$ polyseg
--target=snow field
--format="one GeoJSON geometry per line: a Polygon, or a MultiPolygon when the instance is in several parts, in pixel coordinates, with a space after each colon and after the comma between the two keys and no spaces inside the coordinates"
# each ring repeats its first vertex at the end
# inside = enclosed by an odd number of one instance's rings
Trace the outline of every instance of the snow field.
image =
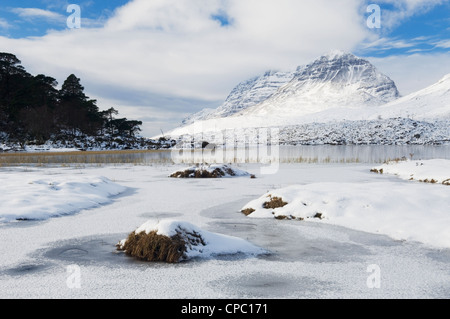
{"type": "Polygon", "coordinates": [[[100,206],[111,202],[111,197],[119,194],[125,191],[125,187],[117,184],[104,177],[98,176],[82,176],[78,175],[66,176],[61,174],[57,175],[46,175],[28,172],[14,173],[8,173],[2,172],[0,176],[0,201],[2,205],[0,212],[0,223],[5,223],[17,220],[40,220],[77,213],[84,209],[88,209],[100,206]]]}

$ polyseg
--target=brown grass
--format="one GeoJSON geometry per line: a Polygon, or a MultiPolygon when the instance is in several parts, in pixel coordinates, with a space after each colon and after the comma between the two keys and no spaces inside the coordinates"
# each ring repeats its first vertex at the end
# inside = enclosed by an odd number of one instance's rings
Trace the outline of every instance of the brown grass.
{"type": "Polygon", "coordinates": [[[184,259],[187,249],[185,240],[178,234],[172,237],[162,236],[164,235],[158,235],[156,231],[146,234],[145,232],[138,234],[132,232],[128,237],[124,245],[122,246],[118,245],[117,249],[124,252],[128,255],[143,261],[152,262],[156,262],[177,263],[184,259]]]}
{"type": "Polygon", "coordinates": [[[220,178],[225,177],[226,174],[229,174],[231,176],[235,176],[236,174],[231,168],[227,167],[222,170],[221,168],[217,168],[210,172],[208,170],[202,169],[189,169],[182,171],[178,171],[169,176],[172,178],[220,178]]]}
{"type": "Polygon", "coordinates": [[[438,183],[438,181],[434,179],[427,179],[423,180],[419,180],[419,182],[425,183],[436,184],[438,183]]]}
{"type": "MultiPolygon", "coordinates": [[[[388,164],[395,163],[403,162],[407,161],[407,158],[405,157],[401,157],[403,158],[399,158],[389,159],[384,162],[384,164],[388,164]]],[[[413,153],[412,155],[414,155],[413,153]]],[[[410,155],[411,157],[411,154],[410,155]]],[[[412,160],[412,157],[411,158],[412,160]]]]}
{"type": "Polygon", "coordinates": [[[444,185],[450,186],[450,179],[446,179],[448,180],[445,180],[441,183],[444,185]]]}
{"type": "MultiPolygon", "coordinates": [[[[157,153],[167,152],[167,150],[118,150],[114,151],[88,151],[66,152],[62,152],[20,153],[0,153],[0,164],[6,165],[35,164],[39,165],[52,164],[124,164],[144,164],[150,161],[144,157],[136,156],[136,154],[157,153]]],[[[161,161],[161,159],[155,159],[155,161],[161,161]]]]}
{"type": "Polygon", "coordinates": [[[382,169],[379,170],[374,168],[373,170],[372,168],[370,172],[380,174],[384,174],[384,170],[382,169]]]}
{"type": "Polygon", "coordinates": [[[263,208],[268,209],[272,209],[281,208],[287,205],[288,203],[283,201],[283,199],[279,197],[273,197],[270,195],[269,194],[270,201],[266,202],[263,204],[263,208]]]}
{"type": "Polygon", "coordinates": [[[323,214],[321,213],[316,213],[314,217],[315,218],[319,219],[323,219],[323,214]]]}
{"type": "Polygon", "coordinates": [[[255,213],[255,209],[251,208],[247,208],[249,209],[245,209],[241,211],[244,215],[248,216],[252,214],[254,211],[255,213]]]}

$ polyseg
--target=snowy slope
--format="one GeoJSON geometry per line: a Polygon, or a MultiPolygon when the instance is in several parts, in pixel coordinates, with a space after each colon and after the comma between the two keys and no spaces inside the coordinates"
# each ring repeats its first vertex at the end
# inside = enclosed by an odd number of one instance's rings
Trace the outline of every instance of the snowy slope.
{"type": "Polygon", "coordinates": [[[450,73],[436,83],[428,87],[417,92],[413,93],[384,105],[375,112],[372,116],[372,118],[379,116],[386,118],[401,117],[407,117],[424,120],[431,119],[450,119],[450,73]]]}
{"type": "Polygon", "coordinates": [[[294,72],[282,72],[268,71],[264,74],[240,83],[233,89],[225,101],[223,105],[216,109],[205,109],[186,118],[183,122],[184,125],[191,124],[197,121],[231,116],[239,112],[262,102],[277,92],[279,88],[289,82],[294,77],[294,72]]]}

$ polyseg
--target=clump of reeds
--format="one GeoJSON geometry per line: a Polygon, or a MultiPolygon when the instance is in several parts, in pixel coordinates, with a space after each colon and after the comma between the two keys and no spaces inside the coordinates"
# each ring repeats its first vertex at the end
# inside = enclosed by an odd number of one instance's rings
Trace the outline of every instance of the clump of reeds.
{"type": "Polygon", "coordinates": [[[427,179],[423,180],[419,180],[419,182],[426,183],[434,184],[438,183],[438,181],[434,179],[427,179]]]}
{"type": "Polygon", "coordinates": [[[370,172],[380,174],[384,174],[384,169],[381,168],[381,169],[372,168],[370,172]]]}
{"type": "Polygon", "coordinates": [[[193,246],[206,246],[206,244],[200,233],[194,232],[189,232],[181,228],[179,228],[174,236],[170,237],[158,234],[156,230],[148,233],[144,232],[138,233],[134,232],[130,233],[127,239],[116,245],[117,250],[125,252],[128,256],[137,258],[142,261],[151,262],[155,262],[178,263],[187,259],[186,252],[193,246]]]}
{"type": "Polygon", "coordinates": [[[268,209],[272,209],[281,208],[287,205],[288,203],[283,201],[283,199],[279,197],[272,197],[272,195],[269,195],[270,200],[266,202],[263,204],[263,208],[268,209]]]}
{"type": "Polygon", "coordinates": [[[211,171],[208,170],[200,167],[187,169],[183,171],[178,171],[170,175],[169,177],[174,178],[220,178],[224,177],[228,174],[230,176],[236,176],[236,174],[233,170],[232,168],[225,166],[222,168],[218,167],[211,171]]]}
{"type": "Polygon", "coordinates": [[[248,209],[245,209],[241,211],[244,215],[248,216],[252,214],[254,211],[255,213],[255,209],[251,208],[246,208],[248,209]]]}
{"type": "Polygon", "coordinates": [[[123,245],[119,244],[117,245],[117,249],[124,252],[128,255],[143,261],[154,262],[158,262],[177,263],[184,258],[187,249],[184,239],[178,234],[172,237],[162,236],[164,235],[158,235],[156,231],[153,231],[148,234],[144,232],[139,234],[132,232],[128,237],[123,245]]]}

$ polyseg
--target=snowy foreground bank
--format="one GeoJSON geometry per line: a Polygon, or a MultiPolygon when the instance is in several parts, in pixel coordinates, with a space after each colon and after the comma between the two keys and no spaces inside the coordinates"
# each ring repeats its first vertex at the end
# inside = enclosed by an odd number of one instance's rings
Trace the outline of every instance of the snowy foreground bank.
{"type": "Polygon", "coordinates": [[[309,185],[293,186],[272,191],[247,204],[242,210],[255,210],[248,216],[254,218],[298,219],[300,220],[317,221],[373,233],[384,234],[398,240],[417,241],[439,247],[450,247],[450,202],[449,189],[443,186],[430,192],[419,185],[407,185],[403,184],[391,185],[387,188],[386,182],[361,184],[357,183],[318,183],[309,185]],[[282,207],[272,209],[263,207],[265,203],[271,200],[269,196],[282,199],[287,204],[282,207]]]}
{"type": "Polygon", "coordinates": [[[82,210],[97,207],[111,202],[110,197],[117,195],[125,191],[125,187],[117,184],[104,177],[98,176],[87,176],[73,175],[69,177],[62,175],[45,175],[28,172],[14,173],[8,173],[2,172],[0,176],[0,199],[1,207],[0,214],[0,223],[10,222],[17,220],[40,220],[77,213],[82,210]]]}
{"type": "MultiPolygon", "coordinates": [[[[271,191],[244,206],[241,211],[252,218],[269,218],[299,220],[319,220],[323,222],[368,232],[384,234],[398,240],[417,241],[439,247],[450,247],[450,189],[444,185],[429,185],[434,188],[426,188],[422,185],[402,183],[370,182],[372,183],[317,183],[306,185],[296,185],[271,191]]],[[[409,161],[388,163],[371,171],[381,172],[396,175],[404,179],[426,181],[435,184],[441,184],[450,181],[450,160],[430,160],[417,162],[409,161]]]]}

